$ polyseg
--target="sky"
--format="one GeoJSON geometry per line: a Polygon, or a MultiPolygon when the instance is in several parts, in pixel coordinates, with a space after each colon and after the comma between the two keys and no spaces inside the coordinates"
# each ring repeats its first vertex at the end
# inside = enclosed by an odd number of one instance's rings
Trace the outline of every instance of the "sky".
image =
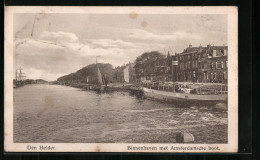
{"type": "Polygon", "coordinates": [[[166,15],[154,14],[73,14],[56,13],[48,14],[16,13],[14,16],[14,65],[14,71],[21,66],[26,74],[26,78],[35,79],[55,80],[61,76],[74,72],[88,65],[96,62],[96,56],[101,56],[97,59],[99,63],[109,63],[116,67],[132,62],[144,52],[157,51],[166,54],[169,50],[170,54],[180,53],[190,44],[193,46],[205,46],[208,44],[219,46],[227,45],[227,16],[223,14],[212,15],[198,14],[187,15],[173,14],[166,15]]]}

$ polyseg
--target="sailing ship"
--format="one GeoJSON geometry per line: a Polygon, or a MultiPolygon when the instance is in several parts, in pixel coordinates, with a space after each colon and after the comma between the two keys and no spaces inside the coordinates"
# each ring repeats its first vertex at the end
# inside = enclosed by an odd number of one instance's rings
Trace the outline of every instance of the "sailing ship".
{"type": "Polygon", "coordinates": [[[97,83],[95,85],[94,90],[98,91],[99,92],[103,92],[107,86],[107,78],[106,76],[101,74],[99,67],[98,68],[97,58],[101,56],[96,56],[96,61],[97,75],[97,83]]]}
{"type": "Polygon", "coordinates": [[[172,82],[156,82],[147,81],[143,82],[143,93],[146,99],[151,99],[166,102],[183,104],[183,103],[195,105],[199,105],[203,104],[212,105],[223,102],[227,104],[228,96],[228,89],[227,85],[223,84],[196,83],[172,82]]]}
{"type": "Polygon", "coordinates": [[[16,71],[15,75],[16,73],[15,77],[16,77],[13,84],[13,87],[16,88],[20,87],[24,85],[24,80],[26,76],[25,77],[25,73],[22,72],[22,68],[21,67],[18,69],[16,69],[16,71]]]}
{"type": "Polygon", "coordinates": [[[103,81],[101,73],[99,68],[97,66],[97,82],[95,88],[96,91],[103,91],[105,87],[103,84],[103,81]]]}

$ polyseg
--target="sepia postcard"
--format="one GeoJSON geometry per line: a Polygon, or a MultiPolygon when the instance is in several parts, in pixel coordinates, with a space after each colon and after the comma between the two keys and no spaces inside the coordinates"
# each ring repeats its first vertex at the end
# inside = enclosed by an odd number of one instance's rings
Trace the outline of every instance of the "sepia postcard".
{"type": "Polygon", "coordinates": [[[186,152],[197,152],[201,153],[212,152],[238,152],[238,12],[237,7],[227,6],[207,7],[77,7],[6,6],[5,11],[5,80],[4,91],[5,95],[4,118],[4,152],[167,152],[171,153],[186,152]]]}

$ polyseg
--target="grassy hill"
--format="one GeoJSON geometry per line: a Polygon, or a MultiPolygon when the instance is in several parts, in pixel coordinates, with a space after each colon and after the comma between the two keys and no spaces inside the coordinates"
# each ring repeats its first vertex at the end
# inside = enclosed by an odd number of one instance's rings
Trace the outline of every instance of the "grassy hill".
{"type": "Polygon", "coordinates": [[[97,79],[97,65],[102,75],[106,75],[108,78],[110,82],[112,82],[114,77],[115,70],[114,70],[112,65],[108,63],[105,64],[101,63],[96,64],[91,64],[79,70],[74,73],[69,74],[61,77],[56,80],[63,83],[75,82],[76,83],[95,83],[97,79]]]}

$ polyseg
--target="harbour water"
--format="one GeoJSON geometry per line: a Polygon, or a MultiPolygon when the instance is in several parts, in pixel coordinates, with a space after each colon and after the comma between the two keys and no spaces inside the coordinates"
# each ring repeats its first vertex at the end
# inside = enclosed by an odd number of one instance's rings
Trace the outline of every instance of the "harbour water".
{"type": "Polygon", "coordinates": [[[58,85],[38,84],[33,84],[14,89],[14,121],[13,125],[15,143],[175,143],[175,137],[178,132],[185,131],[192,133],[195,138],[195,143],[227,143],[227,108],[221,109],[215,107],[202,107],[192,106],[187,108],[177,107],[171,104],[141,99],[126,92],[117,92],[98,94],[92,91],[86,91],[81,89],[58,85]]]}

